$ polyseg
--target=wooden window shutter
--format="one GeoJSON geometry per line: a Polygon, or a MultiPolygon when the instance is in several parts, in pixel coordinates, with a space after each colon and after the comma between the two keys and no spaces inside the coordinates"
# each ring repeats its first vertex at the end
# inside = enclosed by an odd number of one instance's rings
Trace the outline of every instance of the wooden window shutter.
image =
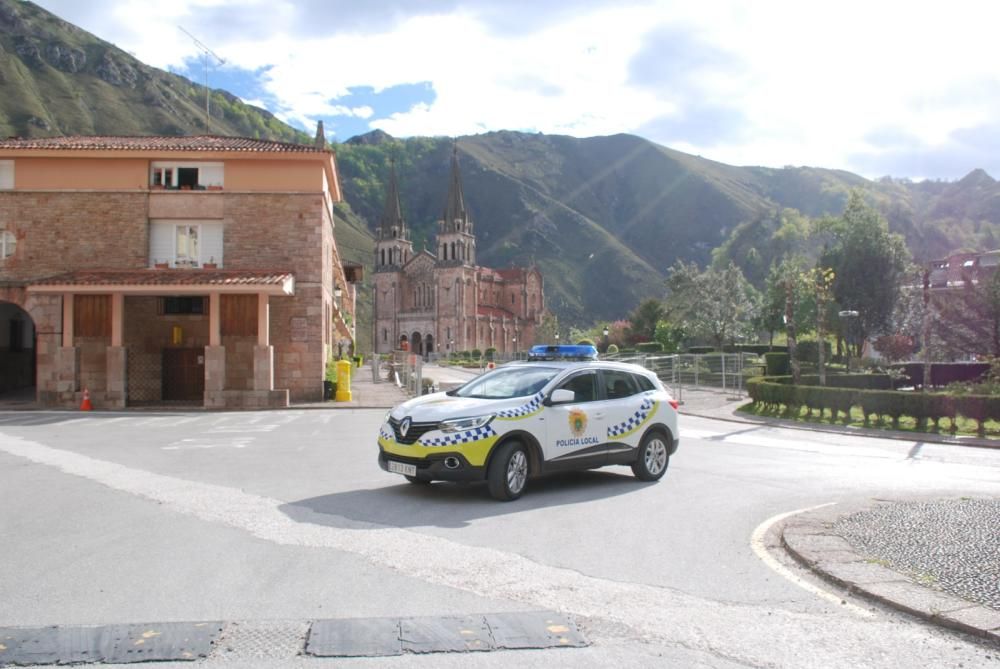
{"type": "Polygon", "coordinates": [[[74,335],[80,337],[111,337],[111,295],[74,295],[74,335]]]}
{"type": "Polygon", "coordinates": [[[258,298],[257,294],[245,295],[231,295],[223,294],[221,298],[221,334],[239,336],[257,336],[258,298]]]}

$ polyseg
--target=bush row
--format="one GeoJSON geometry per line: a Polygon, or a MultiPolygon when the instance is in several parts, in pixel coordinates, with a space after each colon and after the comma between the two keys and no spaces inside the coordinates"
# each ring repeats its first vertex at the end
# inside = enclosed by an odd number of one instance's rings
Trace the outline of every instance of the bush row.
{"type": "MultiPolygon", "coordinates": [[[[990,366],[988,363],[931,363],[931,386],[941,387],[956,382],[974,383],[980,381],[988,374],[990,366]]],[[[914,386],[923,386],[923,364],[914,362],[892,365],[891,368],[900,370],[910,381],[914,386]]]]}
{"type": "Polygon", "coordinates": [[[784,409],[789,414],[796,413],[804,406],[810,415],[817,410],[821,419],[825,411],[829,411],[831,423],[841,414],[845,423],[849,422],[851,407],[858,407],[863,411],[865,425],[869,425],[873,415],[881,425],[887,417],[891,420],[892,426],[898,428],[900,417],[907,416],[916,419],[919,429],[926,429],[929,420],[937,432],[941,418],[950,418],[949,430],[954,433],[956,429],[955,418],[959,416],[976,421],[978,434],[984,437],[986,420],[1000,421],[1000,396],[972,395],[951,395],[940,393],[924,393],[808,385],[791,385],[784,380],[768,377],[758,377],[747,381],[747,392],[754,404],[770,410],[784,409]]]}

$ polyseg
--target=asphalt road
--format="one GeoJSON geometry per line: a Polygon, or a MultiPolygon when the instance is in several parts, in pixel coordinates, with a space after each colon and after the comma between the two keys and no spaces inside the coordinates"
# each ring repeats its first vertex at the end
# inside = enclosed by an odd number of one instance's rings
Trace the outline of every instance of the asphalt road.
{"type": "Polygon", "coordinates": [[[453,666],[906,667],[1000,667],[1000,650],[838,593],[795,566],[776,546],[774,516],[821,505],[879,499],[1000,496],[1000,452],[760,427],[682,416],[682,442],[665,478],[656,484],[639,484],[625,467],[534,480],[523,498],[509,504],[493,502],[483,484],[414,486],[377,468],[375,438],[384,410],[295,410],[278,412],[149,414],[0,412],[0,626],[82,625],[208,620],[239,621],[254,634],[202,662],[205,666],[373,666],[374,660],[325,660],[296,656],[296,637],[311,619],[482,614],[546,609],[572,616],[592,643],[588,648],[380,658],[377,666],[453,666]]]}

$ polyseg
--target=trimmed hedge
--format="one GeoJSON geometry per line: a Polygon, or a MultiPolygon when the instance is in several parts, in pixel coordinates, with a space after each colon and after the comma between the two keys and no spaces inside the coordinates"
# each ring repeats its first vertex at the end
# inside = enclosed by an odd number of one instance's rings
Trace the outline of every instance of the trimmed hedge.
{"type": "MultiPolygon", "coordinates": [[[[843,414],[845,423],[849,418],[849,412],[854,407],[860,407],[865,417],[865,424],[869,425],[873,415],[879,425],[889,419],[893,427],[898,427],[900,419],[905,416],[915,418],[921,428],[926,428],[928,421],[932,421],[934,430],[939,430],[941,418],[949,418],[952,433],[956,430],[955,419],[958,415],[977,422],[978,436],[985,436],[985,424],[987,420],[1000,421],[1000,396],[972,395],[949,395],[941,393],[923,393],[843,387],[807,385],[791,385],[786,377],[758,377],[747,381],[747,391],[753,403],[775,411],[783,409],[787,413],[795,413],[804,406],[810,414],[817,410],[821,419],[827,410],[831,421],[836,421],[839,414],[843,414]]],[[[828,377],[828,382],[839,377],[828,377]]],[[[849,375],[855,377],[865,375],[849,375]]]]}
{"type": "Polygon", "coordinates": [[[766,372],[767,376],[779,376],[789,374],[790,370],[790,355],[786,352],[770,352],[764,354],[766,372]]]}
{"type": "Polygon", "coordinates": [[[738,344],[734,345],[727,345],[723,347],[723,352],[728,353],[748,353],[756,355],[763,355],[770,352],[786,352],[787,354],[788,349],[787,345],[781,346],[771,346],[764,344],[738,344]]]}
{"type": "MultiPolygon", "coordinates": [[[[989,372],[990,367],[989,363],[931,363],[931,386],[940,387],[955,382],[975,383],[983,380],[989,372]]],[[[914,362],[908,363],[894,364],[889,368],[901,370],[905,376],[909,378],[913,386],[923,386],[923,363],[914,362]]]]}
{"type": "MultiPolygon", "coordinates": [[[[819,342],[812,340],[805,340],[797,343],[796,352],[796,358],[800,361],[811,362],[818,363],[819,355],[819,342]]],[[[824,360],[830,361],[832,356],[832,350],[829,342],[824,341],[824,360]]]]}
{"type": "Polygon", "coordinates": [[[704,354],[711,353],[715,352],[715,347],[711,346],[692,346],[688,348],[688,353],[693,354],[704,354]]]}
{"type": "Polygon", "coordinates": [[[663,351],[663,345],[659,342],[644,342],[636,344],[636,351],[642,353],[659,353],[663,351]]]}

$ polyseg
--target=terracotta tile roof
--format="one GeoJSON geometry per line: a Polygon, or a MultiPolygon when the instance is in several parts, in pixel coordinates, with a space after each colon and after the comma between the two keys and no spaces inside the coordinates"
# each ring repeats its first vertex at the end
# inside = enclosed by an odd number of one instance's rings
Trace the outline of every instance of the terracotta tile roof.
{"type": "Polygon", "coordinates": [[[314,146],[248,138],[207,135],[198,136],[75,136],[40,138],[12,138],[0,139],[0,149],[59,150],[113,150],[194,151],[296,153],[330,153],[331,149],[321,149],[314,146]]]}
{"type": "Polygon", "coordinates": [[[64,285],[79,286],[163,286],[214,285],[222,287],[229,286],[279,286],[294,276],[289,272],[258,270],[214,270],[192,269],[140,269],[138,270],[82,270],[31,281],[29,285],[40,286],[64,285]]]}

